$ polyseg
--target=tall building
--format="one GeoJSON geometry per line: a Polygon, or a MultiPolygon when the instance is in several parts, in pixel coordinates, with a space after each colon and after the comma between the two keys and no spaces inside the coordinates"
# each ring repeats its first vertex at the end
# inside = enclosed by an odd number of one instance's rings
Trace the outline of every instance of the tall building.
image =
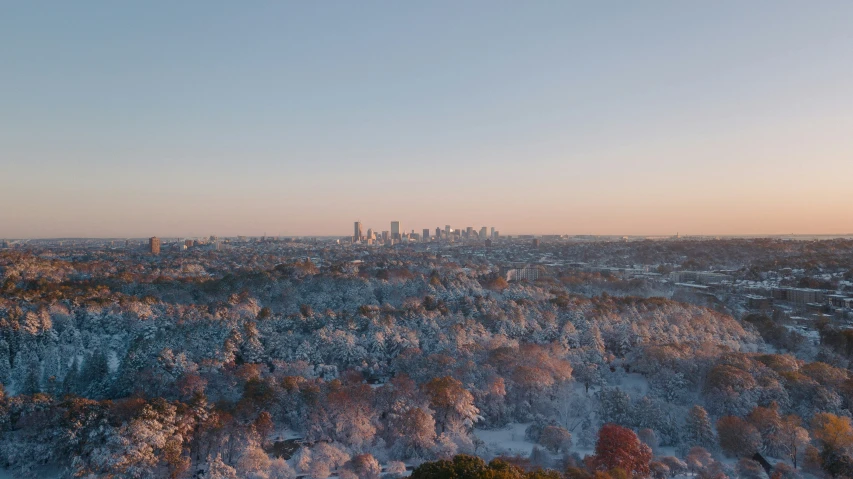
{"type": "Polygon", "coordinates": [[[156,255],[160,254],[160,252],[161,242],[159,238],[155,237],[151,237],[150,239],[149,237],[149,247],[150,253],[156,255]]]}
{"type": "Polygon", "coordinates": [[[436,227],[435,234],[435,238],[436,240],[440,240],[442,235],[442,231],[440,227],[436,227]]]}
{"type": "Polygon", "coordinates": [[[487,227],[484,226],[480,228],[479,237],[480,240],[484,240],[487,239],[487,227]]]}
{"type": "Polygon", "coordinates": [[[428,241],[430,236],[430,232],[429,228],[424,228],[422,232],[422,239],[424,242],[428,241]]]}
{"type": "Polygon", "coordinates": [[[469,226],[466,229],[466,237],[467,239],[471,239],[473,236],[473,227],[469,226]]]}
{"type": "Polygon", "coordinates": [[[450,237],[451,229],[450,225],[446,225],[445,228],[445,238],[449,239],[450,237]]]}
{"type": "Polygon", "coordinates": [[[358,243],[361,239],[363,235],[362,224],[360,221],[356,221],[355,223],[354,221],[354,230],[353,241],[358,243]]]}
{"type": "Polygon", "coordinates": [[[491,232],[490,237],[494,239],[496,231],[495,232],[495,227],[491,227],[491,232]]]}
{"type": "Polygon", "coordinates": [[[370,240],[374,239],[374,233],[371,227],[367,231],[367,239],[370,240]]]}
{"type": "Polygon", "coordinates": [[[382,236],[383,242],[388,242],[390,238],[389,230],[388,232],[387,230],[382,232],[382,236]]]}
{"type": "Polygon", "coordinates": [[[392,221],[391,224],[391,239],[398,240],[402,239],[401,238],[401,233],[400,222],[398,221],[392,221]]]}

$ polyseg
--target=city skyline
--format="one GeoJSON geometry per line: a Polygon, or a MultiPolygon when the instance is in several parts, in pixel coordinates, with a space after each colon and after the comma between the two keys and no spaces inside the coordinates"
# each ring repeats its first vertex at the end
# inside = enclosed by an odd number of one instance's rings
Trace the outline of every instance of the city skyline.
{"type": "Polygon", "coordinates": [[[0,238],[193,236],[212,234],[345,236],[353,217],[375,226],[394,218],[416,229],[447,224],[500,224],[505,234],[696,235],[846,234],[853,232],[853,135],[852,2],[759,1],[704,4],[656,2],[641,5],[487,2],[408,4],[338,4],[260,3],[249,6],[217,1],[197,5],[92,3],[93,9],[66,2],[46,8],[27,2],[7,6],[0,21],[0,59],[8,68],[0,84],[0,238]]]}

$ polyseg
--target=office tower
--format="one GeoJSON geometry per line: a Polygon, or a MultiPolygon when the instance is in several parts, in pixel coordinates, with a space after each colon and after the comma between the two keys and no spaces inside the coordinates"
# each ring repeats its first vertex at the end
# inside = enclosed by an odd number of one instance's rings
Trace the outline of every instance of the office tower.
{"type": "Polygon", "coordinates": [[[428,241],[430,236],[430,232],[429,228],[424,228],[422,232],[423,234],[422,238],[424,242],[428,241]]]}
{"type": "Polygon", "coordinates": [[[363,235],[362,223],[360,221],[356,221],[355,223],[354,221],[354,229],[353,242],[359,242],[361,239],[363,235]]]}
{"type": "Polygon", "coordinates": [[[495,240],[499,239],[499,231],[495,231],[493,235],[493,240],[495,240]]]}
{"type": "Polygon", "coordinates": [[[473,227],[469,226],[466,229],[466,238],[468,239],[472,239],[473,237],[473,227]]]}
{"type": "Polygon", "coordinates": [[[495,235],[495,227],[491,227],[491,232],[490,237],[494,239],[495,235]]]}
{"type": "Polygon", "coordinates": [[[401,233],[400,222],[398,221],[392,221],[391,224],[391,239],[398,240],[402,239],[401,238],[401,233]]]}
{"type": "Polygon", "coordinates": [[[442,235],[442,232],[440,227],[436,227],[435,234],[435,238],[436,240],[440,240],[442,235]]]}
{"type": "Polygon", "coordinates": [[[451,229],[450,225],[446,225],[445,228],[445,236],[448,240],[450,237],[451,229]]]}
{"type": "Polygon", "coordinates": [[[487,228],[484,226],[480,228],[479,237],[480,240],[484,240],[487,239],[487,228]]]}
{"type": "Polygon", "coordinates": [[[383,242],[388,242],[390,238],[389,231],[384,231],[383,230],[382,235],[383,242]]]}
{"type": "Polygon", "coordinates": [[[374,233],[371,227],[367,231],[367,239],[370,240],[374,239],[374,233]]]}
{"type": "Polygon", "coordinates": [[[151,237],[149,240],[149,249],[151,254],[158,255],[160,252],[161,242],[159,238],[155,237],[151,237]]]}

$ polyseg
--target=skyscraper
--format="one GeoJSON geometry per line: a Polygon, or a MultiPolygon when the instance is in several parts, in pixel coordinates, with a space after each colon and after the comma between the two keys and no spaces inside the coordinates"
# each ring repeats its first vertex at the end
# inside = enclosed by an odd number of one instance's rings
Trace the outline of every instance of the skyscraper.
{"type": "Polygon", "coordinates": [[[400,222],[398,221],[392,221],[391,224],[391,239],[398,240],[402,239],[401,238],[401,233],[400,222]]]}
{"type": "Polygon", "coordinates": [[[442,235],[442,232],[440,227],[436,227],[435,234],[435,236],[436,240],[440,240],[442,235]]]}
{"type": "Polygon", "coordinates": [[[480,228],[479,237],[480,240],[484,240],[487,239],[487,227],[484,226],[480,228]]]}
{"type": "Polygon", "coordinates": [[[159,238],[155,237],[151,237],[150,239],[149,237],[149,247],[150,253],[156,255],[160,254],[160,252],[161,242],[159,238]]]}
{"type": "Polygon", "coordinates": [[[422,232],[423,233],[422,240],[423,241],[425,242],[429,240],[430,232],[429,228],[424,228],[422,232]]]}
{"type": "Polygon", "coordinates": [[[495,237],[495,227],[491,227],[491,232],[490,236],[493,240],[495,237]]]}
{"type": "Polygon", "coordinates": [[[446,225],[445,228],[445,236],[448,240],[450,237],[451,229],[450,225],[446,225]]]}
{"type": "Polygon", "coordinates": [[[468,239],[472,239],[473,235],[473,227],[470,226],[466,228],[466,238],[468,239]]]}
{"type": "Polygon", "coordinates": [[[354,229],[353,242],[359,242],[361,239],[363,235],[362,224],[359,220],[354,223],[354,229]]]}

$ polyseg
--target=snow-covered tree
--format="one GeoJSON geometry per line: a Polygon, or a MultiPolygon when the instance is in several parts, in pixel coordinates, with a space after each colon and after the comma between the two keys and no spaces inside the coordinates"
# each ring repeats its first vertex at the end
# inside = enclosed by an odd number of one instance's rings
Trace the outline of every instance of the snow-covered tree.
{"type": "Polygon", "coordinates": [[[716,438],[710,417],[703,407],[696,405],[689,411],[686,420],[684,430],[684,443],[688,449],[695,446],[710,450],[715,449],[717,443],[716,438]]]}
{"type": "Polygon", "coordinates": [[[217,454],[215,458],[208,458],[207,465],[207,469],[203,475],[203,479],[238,479],[239,477],[236,471],[233,467],[227,465],[222,459],[221,454],[217,454]]]}

